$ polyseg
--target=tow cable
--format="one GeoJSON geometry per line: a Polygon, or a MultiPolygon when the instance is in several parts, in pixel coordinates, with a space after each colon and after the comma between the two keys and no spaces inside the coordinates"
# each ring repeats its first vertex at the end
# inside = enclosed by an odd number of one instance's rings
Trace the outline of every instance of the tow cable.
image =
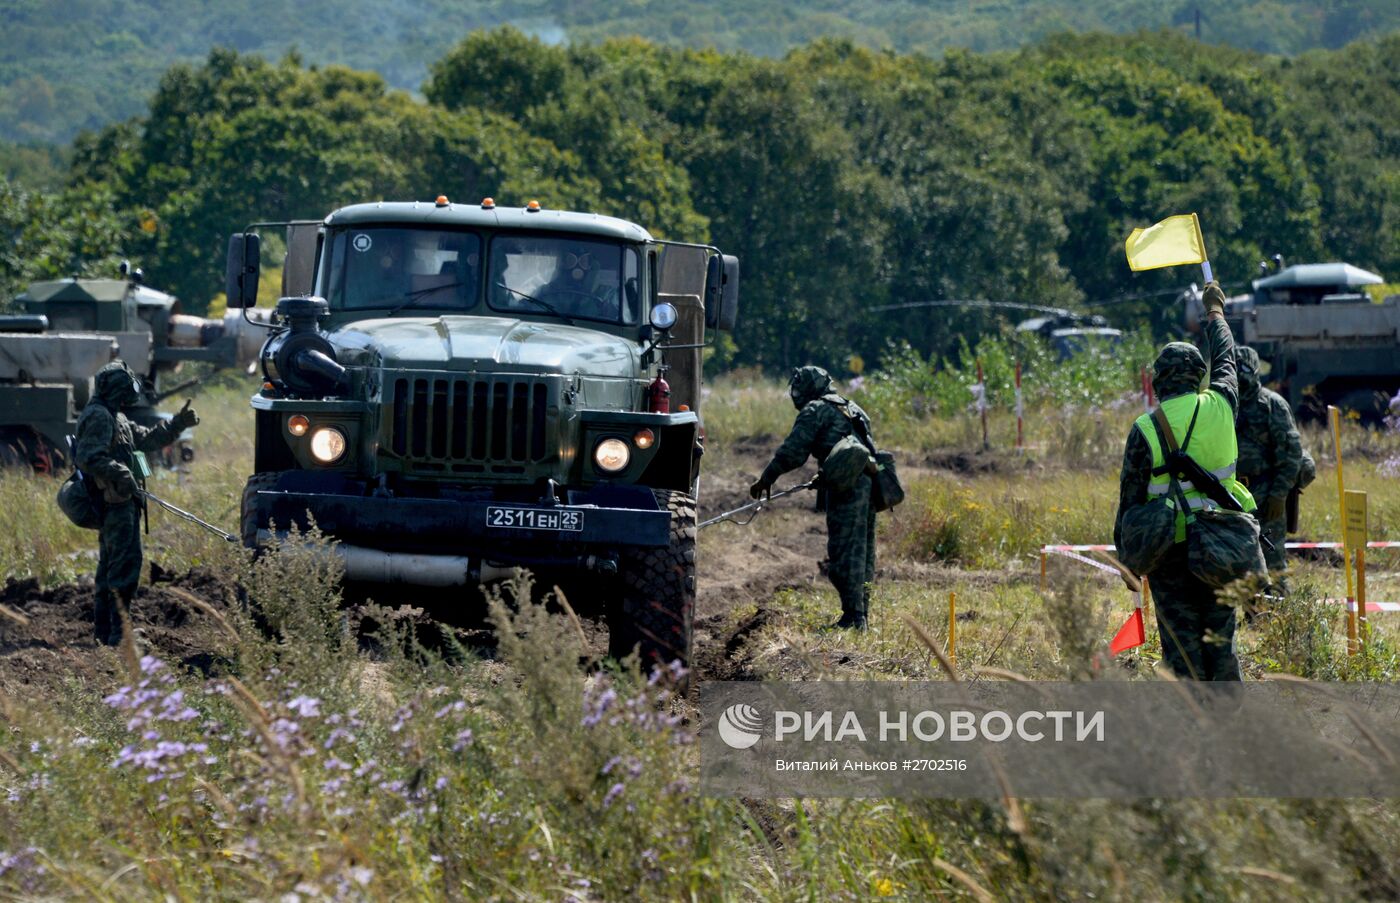
{"type": "Polygon", "coordinates": [[[201,519],[195,515],[164,500],[147,491],[141,490],[140,494],[146,499],[155,503],[166,510],[211,532],[230,542],[238,542],[239,538],[201,519]]]}
{"type": "Polygon", "coordinates": [[[815,488],[818,482],[817,477],[813,479],[781,491],[768,494],[764,497],[732,510],[720,514],[699,523],[696,529],[701,529],[721,522],[728,521],[740,526],[745,526],[751,523],[771,501],[805,490],[815,488]],[[738,521],[734,517],[752,509],[753,513],[746,519],[738,521]]]}

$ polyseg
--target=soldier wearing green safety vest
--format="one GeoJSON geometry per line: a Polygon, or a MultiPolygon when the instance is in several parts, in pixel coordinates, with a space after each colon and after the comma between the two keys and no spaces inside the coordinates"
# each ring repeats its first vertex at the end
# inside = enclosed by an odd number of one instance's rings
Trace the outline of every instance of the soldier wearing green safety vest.
{"type": "MultiPolygon", "coordinates": [[[[1191,575],[1187,562],[1187,513],[1171,487],[1171,476],[1162,471],[1167,453],[1150,414],[1136,421],[1127,438],[1120,478],[1120,503],[1115,528],[1115,545],[1124,545],[1125,512],[1142,504],[1165,504],[1177,509],[1176,545],[1148,575],[1156,611],[1164,659],[1179,678],[1201,680],[1240,681],[1240,670],[1234,647],[1237,614],[1232,606],[1219,603],[1214,589],[1191,575]]],[[[1202,468],[1216,476],[1246,511],[1254,511],[1256,501],[1236,478],[1237,456],[1235,425],[1238,391],[1233,339],[1224,319],[1224,294],[1213,281],[1203,293],[1207,314],[1204,332],[1210,365],[1208,389],[1201,387],[1207,376],[1207,360],[1194,345],[1174,341],[1163,348],[1153,366],[1153,384],[1175,439],[1202,468]]],[[[1178,480],[1187,508],[1196,510],[1216,504],[1190,482],[1178,480]]]]}

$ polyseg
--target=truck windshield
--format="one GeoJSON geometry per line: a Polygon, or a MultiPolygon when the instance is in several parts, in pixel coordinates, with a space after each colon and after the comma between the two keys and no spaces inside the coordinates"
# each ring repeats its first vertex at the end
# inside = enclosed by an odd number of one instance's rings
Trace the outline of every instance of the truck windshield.
{"type": "Polygon", "coordinates": [[[634,325],[640,318],[639,255],[635,249],[615,243],[566,236],[498,234],[491,239],[488,302],[494,310],[515,313],[552,313],[571,319],[585,319],[634,325]]]}
{"type": "Polygon", "coordinates": [[[466,311],[477,306],[480,281],[480,237],[474,233],[458,230],[374,226],[344,229],[334,233],[323,283],[325,296],[333,309],[387,308],[392,311],[419,309],[466,311]]]}

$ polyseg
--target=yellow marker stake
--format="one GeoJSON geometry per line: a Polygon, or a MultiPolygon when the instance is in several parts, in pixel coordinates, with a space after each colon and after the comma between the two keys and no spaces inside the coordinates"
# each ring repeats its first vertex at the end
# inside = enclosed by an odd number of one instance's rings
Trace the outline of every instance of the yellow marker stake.
{"type": "Polygon", "coordinates": [[[950,592],[949,597],[948,632],[948,655],[951,662],[956,663],[956,614],[955,593],[950,592]]]}
{"type": "Polygon", "coordinates": [[[1360,645],[1364,648],[1367,641],[1367,626],[1365,580],[1365,553],[1368,540],[1367,496],[1364,491],[1347,490],[1344,494],[1345,502],[1345,547],[1354,550],[1353,558],[1356,570],[1355,597],[1356,601],[1354,607],[1349,601],[1349,612],[1352,619],[1359,622],[1359,630],[1349,632],[1349,639],[1355,639],[1359,633],[1360,645]]]}
{"type": "Polygon", "coordinates": [[[1336,466],[1339,504],[1339,514],[1343,535],[1344,570],[1346,577],[1346,596],[1348,611],[1348,654],[1356,654],[1357,648],[1356,614],[1353,608],[1354,596],[1351,567],[1350,547],[1346,533],[1346,501],[1340,440],[1340,410],[1334,406],[1327,406],[1333,435],[1336,466]]]}

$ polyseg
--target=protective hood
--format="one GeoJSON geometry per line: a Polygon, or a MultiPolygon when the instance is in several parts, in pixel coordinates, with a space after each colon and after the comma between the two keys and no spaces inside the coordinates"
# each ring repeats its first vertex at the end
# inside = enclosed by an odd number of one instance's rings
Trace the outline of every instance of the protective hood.
{"type": "Polygon", "coordinates": [[[1184,394],[1198,392],[1206,371],[1205,361],[1199,350],[1192,344],[1183,342],[1173,342],[1166,345],[1159,354],[1153,366],[1153,385],[1155,393],[1160,400],[1184,394]]]}
{"type": "Polygon", "coordinates": [[[94,381],[94,393],[97,400],[114,412],[134,406],[139,400],[139,381],[135,374],[121,361],[113,361],[102,368],[97,374],[94,381]]]}
{"type": "Polygon", "coordinates": [[[817,366],[808,365],[796,369],[791,377],[789,385],[790,396],[795,407],[800,410],[808,403],[825,395],[830,387],[832,380],[828,372],[817,366]]]}
{"type": "Polygon", "coordinates": [[[1260,385],[1258,372],[1260,363],[1259,354],[1250,346],[1237,346],[1235,358],[1241,398],[1249,401],[1258,396],[1260,385]]]}
{"type": "Polygon", "coordinates": [[[510,370],[634,378],[639,374],[639,347],[623,338],[584,327],[500,317],[446,316],[435,318],[384,318],[348,324],[329,333],[339,361],[346,366],[392,366],[410,369],[471,370],[510,370]]]}

